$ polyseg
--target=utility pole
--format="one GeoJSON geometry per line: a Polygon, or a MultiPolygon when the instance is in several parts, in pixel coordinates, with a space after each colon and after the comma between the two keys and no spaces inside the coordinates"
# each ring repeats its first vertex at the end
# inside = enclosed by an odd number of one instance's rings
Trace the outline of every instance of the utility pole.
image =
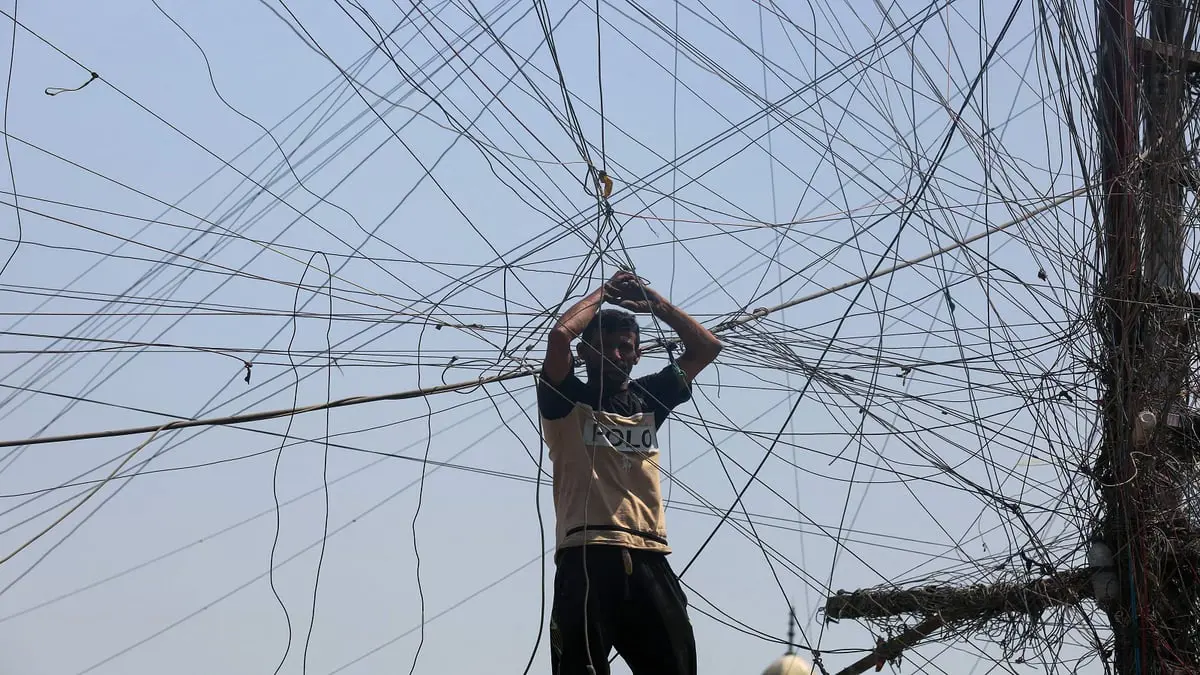
{"type": "Polygon", "coordinates": [[[1190,335],[1197,327],[1198,296],[1188,292],[1184,273],[1185,197],[1200,188],[1187,145],[1197,133],[1192,123],[1198,102],[1190,87],[1200,85],[1200,52],[1194,51],[1200,0],[1147,0],[1142,15],[1135,13],[1134,0],[1097,0],[1097,125],[1101,175],[1099,246],[1103,262],[1096,306],[1102,346],[1097,359],[1102,390],[1102,434],[1095,463],[1088,468],[1105,510],[1095,532],[1082,533],[1091,542],[1088,567],[1066,572],[1047,571],[1033,582],[970,587],[881,588],[839,593],[826,599],[826,620],[890,618],[912,614],[916,623],[877,643],[872,653],[840,672],[853,675],[875,669],[946,627],[972,627],[1003,616],[1038,615],[1047,608],[1093,602],[1107,614],[1113,635],[1114,653],[1104,655],[1119,675],[1180,675],[1200,672],[1200,509],[1189,505],[1182,486],[1200,480],[1200,424],[1188,408],[1195,350],[1190,335]],[[1148,38],[1135,33],[1139,15],[1148,23],[1148,38]]]}
{"type": "Polygon", "coordinates": [[[1100,593],[1096,599],[1109,617],[1115,643],[1114,663],[1119,674],[1200,673],[1200,595],[1200,542],[1196,525],[1188,515],[1182,485],[1196,477],[1197,439],[1187,403],[1192,360],[1190,299],[1183,276],[1184,199],[1189,171],[1185,135],[1193,106],[1187,81],[1200,71],[1200,57],[1189,48],[1195,36],[1197,1],[1153,0],[1145,5],[1150,38],[1136,37],[1133,0],[1101,0],[1099,119],[1104,200],[1103,251],[1105,258],[1100,317],[1104,338],[1101,372],[1104,387],[1103,436],[1094,476],[1106,512],[1094,561],[1111,562],[1115,593],[1100,593]],[[1138,93],[1143,104],[1140,117],[1134,98],[1138,93]],[[1141,153],[1137,153],[1139,120],[1141,124],[1141,153]]]}
{"type": "Polygon", "coordinates": [[[1113,662],[1119,675],[1134,674],[1137,660],[1146,656],[1139,651],[1139,629],[1144,627],[1146,617],[1130,610],[1140,599],[1139,589],[1144,589],[1144,576],[1138,562],[1140,551],[1134,544],[1141,525],[1140,506],[1134,494],[1137,469],[1133,466],[1133,424],[1138,408],[1135,365],[1140,361],[1137,326],[1141,307],[1141,268],[1137,200],[1139,192],[1135,161],[1138,146],[1137,79],[1134,0],[1098,0],[1097,25],[1097,137],[1100,155],[1102,220],[1100,224],[1102,265],[1097,308],[1101,344],[1100,363],[1102,432],[1101,445],[1092,475],[1103,502],[1105,518],[1091,545],[1096,564],[1111,571],[1113,582],[1096,602],[1107,613],[1114,638],[1113,662]]]}

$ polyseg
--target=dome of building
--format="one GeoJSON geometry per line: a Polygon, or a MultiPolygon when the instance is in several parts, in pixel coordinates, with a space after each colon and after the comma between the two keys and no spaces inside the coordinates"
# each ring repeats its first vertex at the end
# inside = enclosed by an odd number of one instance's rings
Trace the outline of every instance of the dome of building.
{"type": "Polygon", "coordinates": [[[801,657],[795,654],[785,654],[778,659],[767,668],[762,675],[812,675],[813,669],[811,665],[801,657]]]}

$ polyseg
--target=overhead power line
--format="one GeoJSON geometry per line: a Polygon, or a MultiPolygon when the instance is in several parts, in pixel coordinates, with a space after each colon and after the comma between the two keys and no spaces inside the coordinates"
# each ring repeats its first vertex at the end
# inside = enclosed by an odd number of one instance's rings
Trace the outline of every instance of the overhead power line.
{"type": "MultiPolygon", "coordinates": [[[[516,379],[536,372],[530,363],[523,368],[509,371],[485,378],[376,395],[349,397],[310,405],[220,417],[173,421],[163,424],[16,440],[0,441],[0,448],[116,437],[195,427],[234,425],[369,403],[410,399],[482,386],[516,379]]],[[[1080,187],[1026,212],[1017,217],[962,240],[898,264],[772,307],[761,308],[745,316],[724,322],[714,328],[713,332],[723,332],[788,308],[826,296],[893,273],[946,253],[969,245],[1085,194],[1088,187],[1080,187]]],[[[657,340],[646,351],[661,347],[662,340],[657,340]]]]}

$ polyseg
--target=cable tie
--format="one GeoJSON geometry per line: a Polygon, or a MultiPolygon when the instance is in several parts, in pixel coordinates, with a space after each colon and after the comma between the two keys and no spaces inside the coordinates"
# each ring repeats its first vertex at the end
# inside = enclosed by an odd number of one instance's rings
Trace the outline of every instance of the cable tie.
{"type": "Polygon", "coordinates": [[[54,96],[62,93],[78,91],[82,89],[92,82],[100,77],[97,72],[90,72],[90,77],[86,82],[79,86],[74,88],[48,87],[44,90],[45,94],[49,96],[54,96]]]}

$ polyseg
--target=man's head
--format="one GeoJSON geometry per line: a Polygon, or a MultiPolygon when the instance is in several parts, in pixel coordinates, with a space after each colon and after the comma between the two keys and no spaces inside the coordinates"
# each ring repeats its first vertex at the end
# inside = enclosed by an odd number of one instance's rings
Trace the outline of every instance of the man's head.
{"type": "Polygon", "coordinates": [[[639,344],[640,331],[635,315],[618,309],[605,308],[598,311],[582,332],[577,352],[586,365],[589,381],[619,386],[625,382],[640,359],[639,344]]]}

